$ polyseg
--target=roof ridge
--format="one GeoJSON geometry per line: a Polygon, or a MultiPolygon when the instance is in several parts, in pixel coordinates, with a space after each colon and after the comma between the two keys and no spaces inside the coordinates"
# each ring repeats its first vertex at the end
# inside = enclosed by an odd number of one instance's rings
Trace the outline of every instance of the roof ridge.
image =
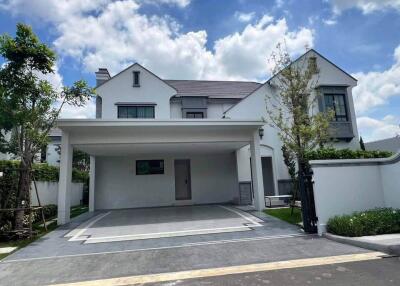
{"type": "Polygon", "coordinates": [[[162,79],[165,81],[189,81],[206,82],[226,82],[230,83],[234,82],[247,83],[251,83],[262,84],[262,83],[254,81],[250,81],[236,80],[200,80],[182,79],[162,79]]]}

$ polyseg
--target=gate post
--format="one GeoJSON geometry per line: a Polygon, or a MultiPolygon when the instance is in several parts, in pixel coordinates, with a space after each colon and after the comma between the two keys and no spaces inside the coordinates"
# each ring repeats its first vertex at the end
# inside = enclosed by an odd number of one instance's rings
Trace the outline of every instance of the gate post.
{"type": "Polygon", "coordinates": [[[303,222],[303,227],[305,232],[310,233],[317,233],[317,223],[318,219],[316,215],[314,197],[313,190],[312,171],[310,171],[304,165],[300,167],[299,174],[299,188],[301,200],[301,206],[303,222]],[[304,170],[308,170],[306,174],[304,170]]]}

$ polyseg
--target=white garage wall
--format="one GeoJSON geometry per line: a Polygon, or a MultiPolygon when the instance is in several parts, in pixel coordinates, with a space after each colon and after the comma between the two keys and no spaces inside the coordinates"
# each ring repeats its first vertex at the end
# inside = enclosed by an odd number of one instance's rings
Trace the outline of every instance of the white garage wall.
{"type": "MultiPolygon", "coordinates": [[[[58,182],[51,182],[37,181],[36,184],[38,190],[39,196],[40,202],[41,200],[41,205],[55,204],[56,206],[58,203],[58,182]]],[[[71,183],[71,206],[79,205],[83,197],[83,183],[71,183]]],[[[31,204],[34,206],[38,206],[38,202],[33,181],[31,187],[31,204]]]]}
{"type": "Polygon", "coordinates": [[[350,214],[356,211],[361,211],[378,207],[389,207],[400,208],[400,153],[393,157],[386,159],[339,160],[310,161],[314,173],[313,178],[314,182],[314,194],[317,217],[318,217],[318,232],[321,234],[325,232],[327,221],[332,217],[336,215],[350,214]]]}
{"type": "Polygon", "coordinates": [[[95,209],[108,209],[141,207],[164,206],[179,204],[179,201],[175,201],[175,192],[174,159],[191,159],[192,204],[219,203],[232,201],[238,198],[238,184],[236,170],[236,159],[233,152],[228,154],[220,154],[189,156],[178,156],[126,157],[96,157],[95,209]],[[135,170],[135,160],[142,160],[145,159],[164,159],[165,166],[163,175],[141,175],[137,176],[135,170]]]}

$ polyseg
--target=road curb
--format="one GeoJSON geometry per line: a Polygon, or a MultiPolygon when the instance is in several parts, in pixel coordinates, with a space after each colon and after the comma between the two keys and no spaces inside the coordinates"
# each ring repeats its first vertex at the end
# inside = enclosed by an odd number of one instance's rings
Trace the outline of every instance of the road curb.
{"type": "Polygon", "coordinates": [[[400,244],[394,245],[384,245],[377,243],[362,241],[352,237],[346,237],[332,234],[328,233],[326,233],[322,236],[328,239],[332,240],[336,242],[347,244],[363,248],[376,251],[384,252],[388,254],[393,255],[400,256],[400,244]]]}

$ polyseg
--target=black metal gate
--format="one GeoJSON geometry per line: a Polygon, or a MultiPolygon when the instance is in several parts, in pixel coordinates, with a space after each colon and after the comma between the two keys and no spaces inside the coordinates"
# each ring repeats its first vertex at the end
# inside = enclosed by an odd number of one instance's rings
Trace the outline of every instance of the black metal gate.
{"type": "Polygon", "coordinates": [[[299,172],[299,188],[301,200],[301,205],[303,221],[303,227],[305,232],[310,233],[317,233],[317,223],[318,219],[316,215],[315,206],[313,186],[312,176],[313,174],[311,170],[306,167],[302,168],[304,172],[299,172]]]}

